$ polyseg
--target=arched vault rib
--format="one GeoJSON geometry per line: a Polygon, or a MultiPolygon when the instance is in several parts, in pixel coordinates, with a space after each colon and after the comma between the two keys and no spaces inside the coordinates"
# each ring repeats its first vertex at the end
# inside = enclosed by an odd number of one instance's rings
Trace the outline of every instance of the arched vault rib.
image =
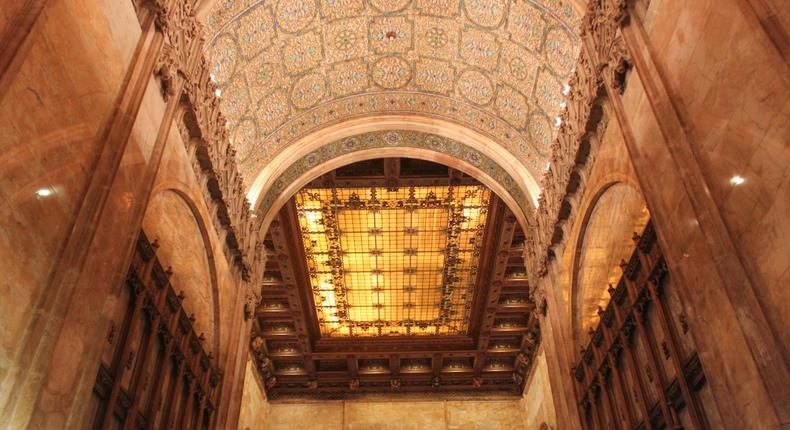
{"type": "Polygon", "coordinates": [[[266,228],[281,207],[300,189],[313,179],[338,167],[362,160],[386,157],[408,157],[430,160],[455,168],[473,176],[494,191],[510,208],[525,230],[533,214],[533,200],[526,188],[526,183],[489,156],[483,145],[479,142],[468,145],[449,138],[418,131],[378,131],[353,135],[353,128],[343,133],[324,133],[326,142],[315,142],[299,147],[291,153],[288,161],[270,163],[267,170],[260,173],[248,197],[253,203],[254,210],[261,218],[262,228],[266,228]],[[334,140],[332,136],[341,136],[334,140]]]}

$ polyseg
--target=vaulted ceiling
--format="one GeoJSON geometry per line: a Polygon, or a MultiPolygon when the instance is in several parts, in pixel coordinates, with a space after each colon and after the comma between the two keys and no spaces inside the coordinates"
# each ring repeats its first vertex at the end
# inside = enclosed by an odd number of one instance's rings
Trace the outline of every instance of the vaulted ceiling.
{"type": "Polygon", "coordinates": [[[265,165],[296,140],[323,127],[350,118],[384,114],[417,115],[440,118],[487,135],[523,162],[535,179],[541,177],[556,129],[555,120],[564,100],[563,89],[578,53],[578,16],[565,0],[218,0],[209,18],[207,48],[214,77],[221,90],[222,108],[226,114],[242,172],[249,184],[265,165]]]}

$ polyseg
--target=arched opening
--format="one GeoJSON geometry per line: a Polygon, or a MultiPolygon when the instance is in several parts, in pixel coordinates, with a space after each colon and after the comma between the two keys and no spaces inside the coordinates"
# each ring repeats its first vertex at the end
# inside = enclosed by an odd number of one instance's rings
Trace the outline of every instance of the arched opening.
{"type": "Polygon", "coordinates": [[[220,341],[219,301],[216,274],[211,247],[206,231],[193,204],[178,190],[165,189],[152,196],[143,221],[143,230],[150,239],[158,241],[157,255],[163,265],[172,267],[171,284],[179,291],[184,293],[183,305],[186,311],[195,318],[193,322],[196,332],[203,335],[205,339],[204,343],[209,351],[218,354],[220,341]]]}
{"type": "Polygon", "coordinates": [[[301,142],[266,166],[257,176],[247,196],[265,229],[279,208],[299,189],[312,179],[343,165],[359,161],[385,157],[407,157],[439,162],[475,177],[499,195],[515,214],[523,229],[528,225],[538,194],[537,183],[521,162],[486,138],[458,128],[437,128],[435,124],[407,121],[396,118],[381,118],[379,122],[366,120],[356,121],[343,127],[331,127],[301,142]]]}
{"type": "Polygon", "coordinates": [[[531,299],[524,258],[525,235],[518,218],[502,197],[475,176],[457,168],[457,158],[444,165],[442,156],[403,158],[404,148],[369,148],[370,153],[343,165],[343,157],[321,165],[320,175],[308,169],[299,181],[289,181],[279,203],[257,213],[267,218],[263,246],[267,254],[261,302],[255,314],[251,348],[271,399],[291,396],[345,396],[360,392],[508,391],[509,395],[521,394],[540,335],[531,299]]]}
{"type": "Polygon", "coordinates": [[[573,268],[572,301],[572,326],[574,348],[578,349],[588,341],[586,333],[597,325],[599,320],[598,308],[605,308],[610,298],[608,291],[609,286],[617,283],[622,274],[621,261],[626,260],[630,257],[635,246],[632,237],[634,233],[641,233],[650,217],[640,190],[630,184],[623,182],[616,182],[605,185],[593,200],[584,218],[584,228],[580,234],[573,268]]]}

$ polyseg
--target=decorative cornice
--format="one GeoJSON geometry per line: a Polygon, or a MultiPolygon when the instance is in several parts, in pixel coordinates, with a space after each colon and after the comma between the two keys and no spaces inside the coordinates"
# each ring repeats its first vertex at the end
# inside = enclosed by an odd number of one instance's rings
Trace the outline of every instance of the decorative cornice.
{"type": "MultiPolygon", "coordinates": [[[[625,75],[630,65],[628,52],[619,29],[628,19],[625,0],[591,0],[581,26],[583,46],[567,88],[567,108],[560,114],[561,123],[557,138],[553,143],[550,166],[541,183],[542,192],[536,212],[536,222],[527,256],[534,279],[533,286],[538,286],[537,278],[545,276],[548,272],[548,265],[554,256],[554,247],[563,243],[572,224],[574,210],[578,208],[584,189],[584,179],[591,166],[591,154],[598,139],[603,135],[606,123],[601,106],[606,98],[605,82],[622,94],[625,86],[625,75]]],[[[541,290],[534,293],[542,296],[541,290]]]]}
{"type": "Polygon", "coordinates": [[[224,249],[229,261],[238,265],[244,280],[251,280],[251,269],[255,255],[257,236],[235,156],[236,150],[230,142],[226,126],[228,122],[220,110],[216,85],[213,81],[204,52],[204,42],[202,26],[197,20],[191,3],[180,0],[154,0],[144,5],[154,12],[156,28],[165,38],[154,71],[161,81],[163,94],[166,100],[178,96],[179,88],[183,88],[180,98],[184,113],[178,126],[190,156],[194,157],[192,164],[198,182],[204,185],[203,194],[205,202],[212,213],[216,230],[225,243],[224,249]],[[177,83],[183,79],[184,86],[180,87],[177,83]],[[192,144],[196,149],[190,151],[192,144]]]}

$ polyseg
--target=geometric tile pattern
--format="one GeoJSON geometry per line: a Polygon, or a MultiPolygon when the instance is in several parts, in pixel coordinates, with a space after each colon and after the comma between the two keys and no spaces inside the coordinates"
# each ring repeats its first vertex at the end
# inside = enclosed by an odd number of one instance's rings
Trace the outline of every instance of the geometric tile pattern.
{"type": "Polygon", "coordinates": [[[477,276],[482,240],[487,217],[490,190],[482,186],[432,186],[389,188],[304,188],[295,197],[314,302],[322,337],[355,336],[465,335],[468,329],[477,276]]]}
{"type": "Polygon", "coordinates": [[[542,175],[556,129],[553,124],[564,98],[562,89],[569,76],[580,46],[576,31],[580,20],[566,0],[219,0],[208,21],[209,42],[206,49],[214,77],[221,90],[221,106],[227,118],[243,176],[248,180],[294,140],[330,124],[350,118],[385,113],[412,113],[443,118],[486,134],[521,160],[536,179],[542,175]]]}

